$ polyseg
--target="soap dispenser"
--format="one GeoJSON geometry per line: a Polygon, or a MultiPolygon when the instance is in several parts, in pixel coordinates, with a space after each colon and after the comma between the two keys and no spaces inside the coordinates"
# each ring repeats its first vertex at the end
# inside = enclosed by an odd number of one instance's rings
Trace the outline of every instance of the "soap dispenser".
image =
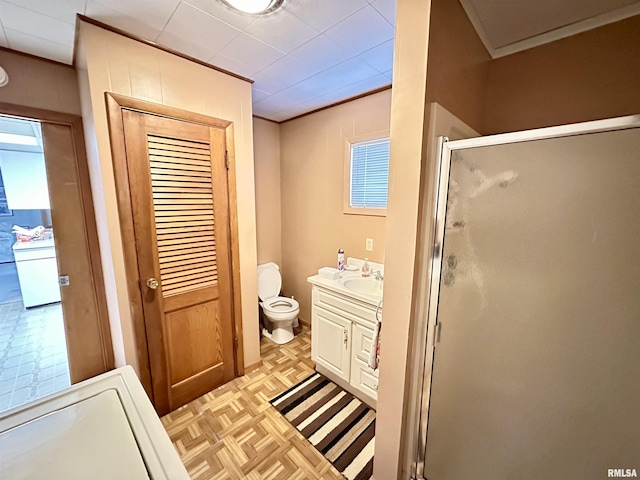
{"type": "Polygon", "coordinates": [[[371,273],[371,268],[368,262],[368,258],[364,258],[364,263],[361,268],[361,272],[362,277],[369,277],[371,273]]]}

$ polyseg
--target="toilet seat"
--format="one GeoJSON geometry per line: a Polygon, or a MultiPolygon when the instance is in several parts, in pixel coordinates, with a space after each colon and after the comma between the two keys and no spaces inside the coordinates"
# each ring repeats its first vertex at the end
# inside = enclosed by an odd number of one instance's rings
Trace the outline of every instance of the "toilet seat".
{"type": "Polygon", "coordinates": [[[282,297],[274,297],[263,301],[263,308],[268,311],[271,312],[283,314],[287,313],[291,313],[299,309],[299,305],[297,301],[293,299],[286,297],[282,297]]]}

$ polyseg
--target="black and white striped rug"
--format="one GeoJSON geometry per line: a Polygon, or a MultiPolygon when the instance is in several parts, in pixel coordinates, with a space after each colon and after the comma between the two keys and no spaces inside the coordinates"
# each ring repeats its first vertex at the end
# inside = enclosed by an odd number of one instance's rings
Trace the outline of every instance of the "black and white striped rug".
{"type": "Polygon", "coordinates": [[[319,450],[348,480],[361,480],[371,478],[373,467],[373,459],[375,440],[375,411],[352,395],[320,374],[316,373],[309,377],[273,399],[270,403],[319,450]]]}

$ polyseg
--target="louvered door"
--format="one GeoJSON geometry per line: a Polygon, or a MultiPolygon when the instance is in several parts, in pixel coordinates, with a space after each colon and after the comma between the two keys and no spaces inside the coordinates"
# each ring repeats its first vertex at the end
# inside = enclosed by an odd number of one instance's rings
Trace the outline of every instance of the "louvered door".
{"type": "Polygon", "coordinates": [[[223,130],[124,109],[123,116],[135,234],[154,398],[156,409],[162,414],[174,409],[233,378],[235,373],[230,258],[227,180],[225,162],[225,134],[223,130]]]}

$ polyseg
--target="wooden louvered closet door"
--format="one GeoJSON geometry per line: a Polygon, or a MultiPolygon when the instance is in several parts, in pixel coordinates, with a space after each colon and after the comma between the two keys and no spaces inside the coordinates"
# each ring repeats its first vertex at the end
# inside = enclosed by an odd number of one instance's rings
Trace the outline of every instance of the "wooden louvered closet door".
{"type": "Polygon", "coordinates": [[[161,415],[172,410],[230,380],[235,376],[227,180],[224,130],[123,109],[125,139],[138,262],[155,407],[161,415]],[[154,289],[154,278],[159,286],[154,289]]]}

